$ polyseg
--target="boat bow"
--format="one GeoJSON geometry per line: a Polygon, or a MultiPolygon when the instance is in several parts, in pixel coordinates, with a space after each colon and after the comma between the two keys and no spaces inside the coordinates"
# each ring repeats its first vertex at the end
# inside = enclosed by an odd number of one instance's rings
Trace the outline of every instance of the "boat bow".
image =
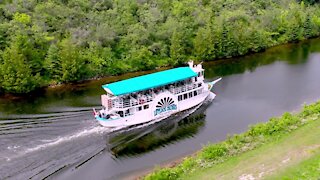
{"type": "Polygon", "coordinates": [[[208,90],[211,90],[213,86],[214,85],[221,80],[222,80],[221,76],[220,78],[211,82],[206,83],[208,84],[208,90]]]}

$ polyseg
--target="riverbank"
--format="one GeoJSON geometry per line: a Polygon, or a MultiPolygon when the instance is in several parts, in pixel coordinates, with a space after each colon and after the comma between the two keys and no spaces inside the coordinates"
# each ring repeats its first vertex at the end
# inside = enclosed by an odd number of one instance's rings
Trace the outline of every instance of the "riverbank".
{"type": "MultiPolygon", "coordinates": [[[[301,47],[310,46],[313,42],[315,45],[310,47],[308,51],[313,52],[318,52],[320,48],[319,44],[320,38],[310,38],[312,39],[303,40],[298,42],[279,45],[274,46],[269,48],[262,52],[258,53],[248,54],[243,56],[230,58],[226,59],[219,59],[212,61],[206,61],[202,64],[205,66],[205,69],[213,69],[209,72],[206,72],[206,78],[212,78],[224,76],[229,74],[221,70],[221,66],[227,66],[225,68],[231,68],[226,64],[232,64],[236,63],[239,64],[238,71],[243,72],[249,69],[254,69],[261,64],[266,65],[274,62],[276,58],[286,61],[290,61],[292,60],[294,64],[302,59],[300,58],[307,58],[305,57],[301,56],[307,52],[301,47]],[[294,51],[296,52],[295,56],[288,56],[288,51],[294,51]],[[249,63],[248,59],[254,62],[249,63]],[[242,60],[245,63],[241,63],[242,60]]],[[[10,100],[23,99],[27,97],[36,97],[40,94],[59,92],[75,91],[81,89],[86,89],[91,86],[99,86],[99,87],[103,84],[109,83],[121,80],[152,73],[172,68],[172,66],[167,66],[152,70],[131,72],[126,73],[116,76],[103,76],[81,80],[75,82],[55,83],[49,84],[48,86],[44,86],[33,91],[28,93],[17,94],[15,93],[5,93],[0,91],[0,98],[10,100]]]]}
{"type": "Polygon", "coordinates": [[[202,150],[198,152],[196,156],[186,158],[179,164],[172,168],[167,168],[159,169],[145,177],[145,179],[195,179],[193,178],[202,179],[210,178],[217,179],[246,179],[267,177],[271,175],[284,177],[288,176],[288,172],[296,172],[299,177],[299,172],[300,163],[310,164],[310,168],[306,169],[306,172],[310,172],[310,178],[314,176],[316,172],[312,172],[315,163],[312,157],[318,157],[320,153],[320,145],[318,139],[320,135],[320,102],[312,104],[305,106],[301,112],[296,114],[285,113],[281,117],[275,118],[271,118],[269,122],[257,124],[251,127],[247,132],[230,137],[225,141],[220,143],[207,145],[202,150]]]}

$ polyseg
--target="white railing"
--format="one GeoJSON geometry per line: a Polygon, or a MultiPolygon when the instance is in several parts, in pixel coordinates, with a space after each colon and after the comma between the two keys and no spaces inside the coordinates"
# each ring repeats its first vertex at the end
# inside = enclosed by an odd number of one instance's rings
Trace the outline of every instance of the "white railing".
{"type": "Polygon", "coordinates": [[[122,100],[124,99],[119,98],[112,100],[112,107],[115,108],[126,108],[139,105],[139,104],[143,104],[149,102],[151,102],[153,99],[153,97],[151,96],[144,95],[138,98],[133,98],[122,100]]]}
{"type": "Polygon", "coordinates": [[[177,94],[185,92],[191,90],[198,88],[198,84],[188,84],[186,85],[174,88],[170,88],[170,89],[169,91],[174,94],[177,94]]]}

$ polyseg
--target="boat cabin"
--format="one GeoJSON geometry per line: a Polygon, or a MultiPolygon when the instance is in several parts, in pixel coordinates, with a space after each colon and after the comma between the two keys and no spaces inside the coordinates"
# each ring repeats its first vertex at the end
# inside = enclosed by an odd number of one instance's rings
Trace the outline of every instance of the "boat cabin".
{"type": "Polygon", "coordinates": [[[159,72],[112,83],[101,86],[105,89],[106,92],[107,93],[101,96],[102,104],[107,111],[112,111],[117,113],[121,117],[125,117],[131,115],[136,112],[145,110],[150,108],[150,104],[158,94],[167,91],[177,96],[179,102],[192,97],[201,94],[202,87],[204,83],[204,70],[201,64],[194,66],[193,62],[189,62],[189,67],[182,67],[159,72]]]}

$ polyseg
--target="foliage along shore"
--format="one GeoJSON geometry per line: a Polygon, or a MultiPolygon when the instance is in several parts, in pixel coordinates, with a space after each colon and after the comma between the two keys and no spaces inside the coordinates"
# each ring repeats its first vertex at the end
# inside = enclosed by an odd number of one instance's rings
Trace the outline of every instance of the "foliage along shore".
{"type": "Polygon", "coordinates": [[[316,37],[320,35],[320,11],[319,4],[314,0],[272,0],[268,1],[238,0],[229,1],[213,0],[183,0],[179,1],[153,0],[130,1],[126,0],[45,0],[41,1],[31,0],[4,0],[0,4],[0,92],[23,93],[32,91],[40,87],[63,82],[70,82],[102,76],[115,75],[129,72],[154,69],[158,67],[180,65],[188,59],[203,60],[211,60],[238,56],[254,52],[258,52],[275,45],[316,37]]]}
{"type": "Polygon", "coordinates": [[[187,177],[193,173],[200,172],[222,163],[232,158],[253,150],[265,144],[271,143],[284,136],[316,120],[320,120],[320,101],[310,105],[305,105],[302,110],[302,111],[297,114],[284,113],[281,117],[271,118],[267,123],[259,123],[253,126],[251,126],[247,132],[229,137],[225,141],[215,144],[210,144],[206,146],[194,156],[185,158],[183,161],[174,167],[170,168],[160,168],[143,178],[146,179],[179,179],[182,177],[187,177]]]}

